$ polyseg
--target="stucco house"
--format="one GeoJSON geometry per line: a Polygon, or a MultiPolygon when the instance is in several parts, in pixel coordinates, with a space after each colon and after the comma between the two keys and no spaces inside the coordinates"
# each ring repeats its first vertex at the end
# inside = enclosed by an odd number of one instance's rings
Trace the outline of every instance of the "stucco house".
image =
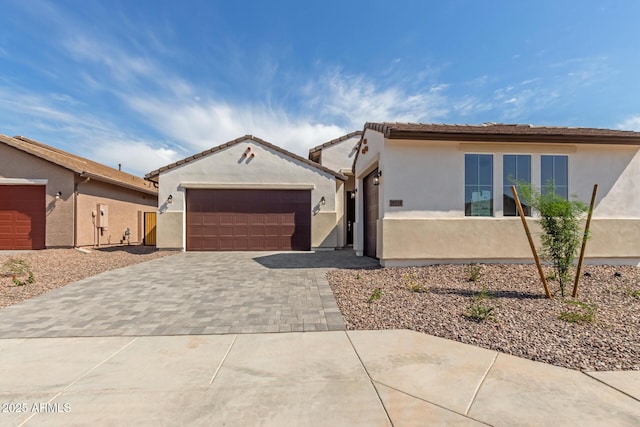
{"type": "Polygon", "coordinates": [[[334,249],[340,245],[340,236],[344,235],[341,214],[343,207],[346,177],[342,174],[276,146],[252,135],[246,135],[153,171],[146,175],[147,179],[159,184],[159,202],[157,222],[157,247],[161,249],[173,248],[189,251],[334,249]]]}
{"type": "Polygon", "coordinates": [[[24,137],[10,137],[0,134],[0,249],[35,249],[141,243],[145,236],[145,213],[149,213],[147,224],[147,237],[152,236],[152,217],[157,209],[157,191],[153,184],[143,179],[24,137]]]}
{"type": "Polygon", "coordinates": [[[591,227],[592,236],[586,251],[587,262],[640,264],[640,132],[582,128],[543,127],[498,124],[460,125],[383,123],[366,123],[353,166],[356,183],[356,223],[354,245],[357,254],[378,258],[383,266],[479,261],[529,261],[532,256],[510,192],[511,179],[525,180],[540,188],[553,179],[557,192],[565,197],[573,194],[588,204],[594,183],[600,186],[591,227]]]}
{"type": "Polygon", "coordinates": [[[339,237],[338,245],[341,247],[353,245],[353,230],[355,222],[355,180],[352,169],[362,131],[355,131],[317,146],[309,150],[309,159],[321,165],[338,172],[347,177],[344,187],[344,202],[343,200],[344,211],[339,213],[338,221],[342,222],[343,235],[339,237]]]}

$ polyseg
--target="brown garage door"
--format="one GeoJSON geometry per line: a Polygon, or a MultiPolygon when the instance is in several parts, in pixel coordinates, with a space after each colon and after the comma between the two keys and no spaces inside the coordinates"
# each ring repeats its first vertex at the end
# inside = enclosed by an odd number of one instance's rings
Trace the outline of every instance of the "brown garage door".
{"type": "Polygon", "coordinates": [[[310,250],[311,228],[311,195],[309,190],[250,190],[188,189],[187,194],[187,250],[194,251],[310,250]]]}
{"type": "Polygon", "coordinates": [[[364,212],[364,252],[366,256],[377,258],[377,223],[379,207],[378,204],[378,186],[374,185],[374,176],[379,171],[376,169],[364,179],[363,188],[364,186],[363,202],[364,212]]]}
{"type": "Polygon", "coordinates": [[[11,250],[44,249],[45,245],[45,186],[21,185],[0,185],[0,250],[11,250]]]}

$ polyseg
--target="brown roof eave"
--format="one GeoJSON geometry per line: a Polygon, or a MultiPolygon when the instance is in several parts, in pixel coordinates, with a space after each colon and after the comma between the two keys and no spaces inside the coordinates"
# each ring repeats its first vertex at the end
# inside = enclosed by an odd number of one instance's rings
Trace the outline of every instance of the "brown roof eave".
{"type": "Polygon", "coordinates": [[[398,131],[391,129],[385,134],[385,138],[392,139],[423,140],[457,141],[488,142],[510,142],[543,143],[569,143],[592,144],[635,145],[640,145],[640,137],[628,137],[597,135],[564,135],[542,134],[502,134],[480,133],[476,134],[470,133],[430,132],[402,131],[398,131]]]}
{"type": "Polygon", "coordinates": [[[79,174],[81,177],[90,178],[99,181],[118,186],[127,188],[133,190],[157,196],[158,193],[156,189],[148,188],[141,187],[134,184],[128,184],[121,181],[116,180],[96,174],[84,171],[79,174]]]}

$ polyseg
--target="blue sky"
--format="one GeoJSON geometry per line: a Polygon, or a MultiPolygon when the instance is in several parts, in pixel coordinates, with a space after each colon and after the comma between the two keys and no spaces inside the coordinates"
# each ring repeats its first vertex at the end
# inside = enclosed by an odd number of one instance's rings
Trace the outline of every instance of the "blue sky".
{"type": "Polygon", "coordinates": [[[140,175],[184,157],[250,133],[306,157],[309,148],[363,127],[366,121],[390,121],[436,123],[472,123],[495,122],[640,130],[640,33],[638,1],[505,1],[402,1],[351,0],[295,1],[193,1],[127,0],[83,1],[0,0],[0,134],[26,136],[115,167],[121,162],[123,169],[140,175]]]}

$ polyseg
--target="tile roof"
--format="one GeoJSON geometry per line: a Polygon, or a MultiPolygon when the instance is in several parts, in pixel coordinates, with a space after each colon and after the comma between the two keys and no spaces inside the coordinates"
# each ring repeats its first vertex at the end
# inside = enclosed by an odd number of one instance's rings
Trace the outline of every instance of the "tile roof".
{"type": "Polygon", "coordinates": [[[103,182],[156,195],[158,191],[152,183],[142,178],[107,166],[27,138],[20,136],[10,137],[0,134],[0,142],[19,150],[47,161],[79,174],[80,176],[87,177],[103,182]]]}
{"type": "Polygon", "coordinates": [[[513,124],[487,123],[476,125],[437,124],[407,123],[365,123],[364,130],[369,129],[383,133],[386,138],[393,139],[447,139],[477,141],[499,141],[548,142],[614,144],[621,144],[640,145],[640,132],[592,128],[535,126],[527,124],[513,124]]]}
{"type": "Polygon", "coordinates": [[[297,160],[331,175],[343,181],[348,180],[345,176],[310,160],[306,159],[302,157],[252,135],[246,135],[196,154],[155,170],[145,175],[145,178],[152,180],[160,175],[161,173],[211,154],[247,140],[251,140],[257,143],[297,160]]]}

